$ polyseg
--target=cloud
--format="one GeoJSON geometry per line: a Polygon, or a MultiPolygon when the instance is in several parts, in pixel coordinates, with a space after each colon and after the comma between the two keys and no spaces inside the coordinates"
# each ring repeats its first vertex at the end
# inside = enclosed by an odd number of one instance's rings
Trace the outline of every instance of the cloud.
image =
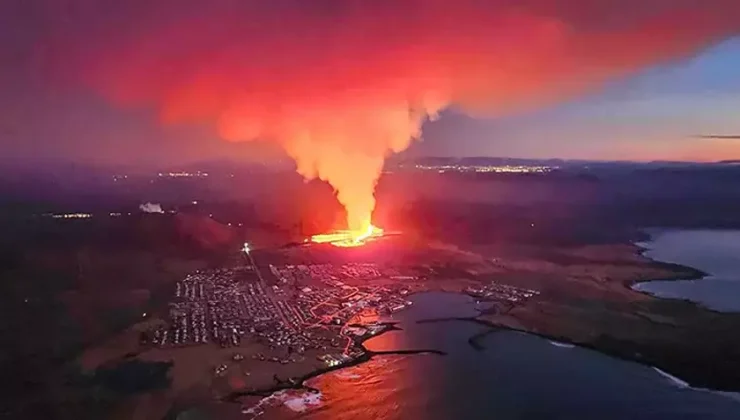
{"type": "Polygon", "coordinates": [[[698,138],[707,139],[730,140],[740,140],[740,135],[699,135],[698,138]]]}

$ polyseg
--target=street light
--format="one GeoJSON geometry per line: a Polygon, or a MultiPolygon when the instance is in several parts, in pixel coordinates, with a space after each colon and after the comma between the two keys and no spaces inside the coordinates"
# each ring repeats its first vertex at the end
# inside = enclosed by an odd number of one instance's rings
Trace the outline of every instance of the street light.
{"type": "Polygon", "coordinates": [[[243,249],[242,250],[247,254],[249,254],[250,250],[249,244],[248,243],[244,243],[243,249]]]}

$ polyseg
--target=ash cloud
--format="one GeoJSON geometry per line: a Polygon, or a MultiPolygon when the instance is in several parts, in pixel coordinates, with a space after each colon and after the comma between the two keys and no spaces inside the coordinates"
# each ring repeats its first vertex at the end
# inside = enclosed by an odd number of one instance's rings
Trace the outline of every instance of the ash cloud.
{"type": "Polygon", "coordinates": [[[422,124],[447,107],[455,107],[469,113],[495,115],[572,98],[644,68],[687,57],[740,32],[740,2],[733,0],[660,0],[623,2],[611,0],[318,0],[115,1],[70,0],[63,2],[49,0],[42,14],[47,32],[44,51],[59,75],[76,80],[121,106],[155,108],[165,123],[210,123],[226,141],[264,140],[277,143],[296,163],[298,172],[308,179],[317,178],[330,182],[347,211],[349,229],[365,230],[375,204],[373,194],[385,157],[404,150],[421,135],[422,124]]]}

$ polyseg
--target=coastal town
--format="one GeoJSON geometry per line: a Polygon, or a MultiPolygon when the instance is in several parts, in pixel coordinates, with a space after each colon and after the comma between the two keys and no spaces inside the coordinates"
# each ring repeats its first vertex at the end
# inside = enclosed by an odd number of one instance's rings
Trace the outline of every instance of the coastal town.
{"type": "MultiPolygon", "coordinates": [[[[366,340],[397,328],[395,314],[413,305],[412,294],[434,289],[436,283],[442,291],[449,275],[456,272],[447,264],[437,264],[434,255],[420,255],[400,261],[374,253],[367,258],[347,259],[330,245],[306,245],[288,251],[276,249],[253,249],[247,243],[228,263],[195,270],[174,283],[165,310],[150,323],[139,339],[143,349],[158,360],[186,360],[189,354],[209,354],[203,378],[226,400],[271,390],[302,386],[306,377],[367,361],[376,354],[362,345],[366,340]]],[[[537,290],[508,285],[482,275],[460,290],[481,303],[489,301],[487,312],[509,309],[539,295],[537,290]]],[[[428,351],[423,349],[408,349],[409,354],[428,351]]],[[[463,264],[456,273],[464,276],[466,272],[463,264]]]]}
{"type": "Polygon", "coordinates": [[[512,286],[492,281],[491,283],[480,287],[469,287],[464,290],[470,296],[480,299],[498,301],[505,301],[511,303],[516,303],[525,301],[525,300],[539,295],[540,291],[512,286]]]}
{"type": "MultiPolygon", "coordinates": [[[[249,255],[242,264],[233,267],[202,270],[190,274],[176,284],[169,305],[169,319],[147,332],[143,340],[156,348],[171,349],[202,345],[214,345],[235,350],[235,358],[243,358],[237,351],[246,342],[256,342],[271,350],[270,355],[258,353],[251,356],[255,359],[283,364],[303,362],[307,352],[320,354],[316,357],[328,366],[336,366],[354,359],[364,352],[359,345],[363,339],[383,331],[384,326],[377,322],[380,317],[392,314],[412,304],[408,299],[409,290],[398,284],[378,285],[367,280],[381,278],[413,278],[394,268],[365,263],[267,266],[260,270],[249,255]]],[[[219,366],[214,371],[218,375],[223,368],[219,366]]]]}
{"type": "MultiPolygon", "coordinates": [[[[547,276],[514,270],[504,271],[489,258],[473,258],[467,253],[453,253],[446,247],[420,247],[405,238],[394,237],[374,242],[366,248],[345,249],[326,244],[293,245],[276,248],[245,246],[173,279],[166,291],[164,304],[115,342],[89,352],[84,359],[88,366],[111,366],[115,363],[157,363],[169,366],[170,392],[175,395],[193,390],[208,390],[208,396],[222,402],[237,404],[244,418],[257,418],[268,411],[266,395],[316,395],[313,379],[339,369],[346,369],[378,358],[385,364],[385,358],[416,354],[445,355],[447,350],[422,342],[399,346],[394,342],[398,336],[420,324],[471,322],[485,328],[468,339],[468,344],[478,352],[486,349],[483,339],[489,332],[508,328],[524,330],[517,322],[533,322],[525,318],[553,296],[547,276]],[[464,315],[437,315],[433,310],[424,315],[427,296],[455,295],[468,305],[464,315]],[[417,307],[424,317],[417,318],[418,311],[403,312],[410,306],[417,307]]],[[[573,341],[548,335],[554,346],[569,346],[573,341]]]]}
{"type": "MultiPolygon", "coordinates": [[[[160,348],[176,348],[210,344],[237,350],[247,341],[255,341],[282,356],[267,356],[261,353],[255,354],[254,358],[284,364],[303,361],[308,350],[321,352],[318,358],[330,366],[342,364],[362,354],[362,340],[383,330],[378,320],[413,305],[408,298],[416,282],[425,280],[422,271],[392,265],[364,262],[276,264],[257,265],[249,247],[245,245],[242,256],[234,266],[197,271],[176,282],[169,306],[169,321],[158,325],[149,332],[145,339],[150,345],[160,348]]],[[[466,293],[480,300],[519,303],[538,295],[539,291],[492,282],[466,288],[466,293]]]]}

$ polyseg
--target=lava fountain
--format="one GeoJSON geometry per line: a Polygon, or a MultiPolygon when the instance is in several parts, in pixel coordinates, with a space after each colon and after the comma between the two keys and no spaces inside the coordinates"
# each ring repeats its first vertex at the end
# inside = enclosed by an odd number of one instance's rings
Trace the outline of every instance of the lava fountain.
{"type": "Polygon", "coordinates": [[[383,229],[376,227],[369,223],[368,226],[364,231],[338,230],[330,233],[311,236],[311,242],[316,243],[329,243],[335,246],[342,247],[355,247],[364,245],[369,241],[383,236],[383,229]]]}

